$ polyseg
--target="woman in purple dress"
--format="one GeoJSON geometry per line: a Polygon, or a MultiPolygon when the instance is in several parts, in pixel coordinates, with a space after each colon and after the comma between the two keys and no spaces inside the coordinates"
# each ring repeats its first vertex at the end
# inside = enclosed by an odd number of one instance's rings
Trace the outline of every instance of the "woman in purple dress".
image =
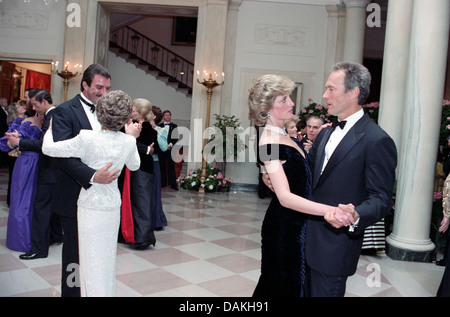
{"type": "MultiPolygon", "coordinates": [[[[9,214],[8,219],[6,245],[9,249],[21,252],[28,252],[31,247],[31,224],[36,187],[37,177],[37,165],[39,157],[39,152],[28,151],[20,153],[14,165],[11,182],[11,193],[9,214]]],[[[21,138],[32,139],[38,139],[40,134],[42,120],[34,115],[25,119],[19,118],[10,123],[7,133],[17,131],[21,136],[21,138]]],[[[17,151],[16,147],[10,146],[5,135],[0,140],[0,150],[6,152],[17,151]]]]}

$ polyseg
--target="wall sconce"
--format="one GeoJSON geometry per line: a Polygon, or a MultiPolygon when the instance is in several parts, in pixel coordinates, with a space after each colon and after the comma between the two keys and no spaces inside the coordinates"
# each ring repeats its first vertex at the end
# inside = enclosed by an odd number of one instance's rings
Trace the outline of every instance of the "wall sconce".
{"type": "Polygon", "coordinates": [[[57,62],[52,62],[52,72],[55,73],[62,78],[63,78],[64,97],[63,101],[67,101],[67,96],[68,90],[69,80],[79,74],[81,74],[82,66],[81,64],[75,64],[73,67],[73,73],[70,69],[70,62],[66,62],[64,66],[62,71],[59,71],[59,61],[55,61],[57,62]]]}
{"type": "MultiPolygon", "coordinates": [[[[210,122],[210,115],[211,101],[214,87],[220,86],[224,84],[224,79],[225,75],[222,71],[222,81],[220,84],[217,80],[219,75],[214,71],[214,79],[213,76],[213,72],[209,73],[205,71],[200,79],[200,73],[201,72],[197,71],[197,82],[201,84],[207,88],[207,106],[206,113],[205,130],[209,128],[210,122]]],[[[199,193],[204,193],[204,185],[206,178],[206,173],[207,163],[202,152],[202,170],[200,176],[200,182],[199,193]]],[[[205,139],[203,142],[203,149],[204,149],[208,141],[205,139]]]]}

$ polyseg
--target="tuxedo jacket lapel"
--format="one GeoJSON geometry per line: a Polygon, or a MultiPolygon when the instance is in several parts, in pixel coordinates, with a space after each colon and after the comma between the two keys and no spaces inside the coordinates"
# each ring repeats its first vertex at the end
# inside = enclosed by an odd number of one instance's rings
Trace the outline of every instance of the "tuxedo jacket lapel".
{"type": "Polygon", "coordinates": [[[321,175],[321,171],[325,157],[325,147],[328,142],[329,138],[331,134],[334,130],[330,128],[328,128],[322,132],[323,136],[317,144],[317,140],[314,145],[318,144],[317,145],[316,155],[314,159],[314,171],[313,184],[313,188],[315,188],[319,180],[321,175]]]}
{"type": "Polygon", "coordinates": [[[79,98],[74,98],[74,101],[72,105],[72,109],[81,126],[81,129],[88,129],[92,130],[92,127],[87,116],[79,98]]]}

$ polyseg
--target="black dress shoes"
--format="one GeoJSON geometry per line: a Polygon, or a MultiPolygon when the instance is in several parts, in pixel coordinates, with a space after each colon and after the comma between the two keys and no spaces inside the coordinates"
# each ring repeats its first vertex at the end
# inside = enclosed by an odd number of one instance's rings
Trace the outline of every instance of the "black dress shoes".
{"type": "Polygon", "coordinates": [[[46,255],[40,254],[30,252],[23,254],[19,255],[19,258],[23,260],[29,260],[41,258],[45,258],[48,256],[46,255]]]}

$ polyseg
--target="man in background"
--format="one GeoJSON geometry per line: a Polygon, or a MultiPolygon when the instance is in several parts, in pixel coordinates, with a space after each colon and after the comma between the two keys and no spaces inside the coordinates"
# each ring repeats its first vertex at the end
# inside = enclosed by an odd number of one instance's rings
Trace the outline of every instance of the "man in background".
{"type": "Polygon", "coordinates": [[[174,190],[178,190],[176,179],[175,168],[175,164],[172,157],[171,152],[173,146],[178,140],[172,137],[172,131],[178,126],[171,122],[171,113],[168,109],[163,112],[163,122],[158,126],[167,128],[168,133],[168,137],[167,138],[168,142],[168,146],[167,150],[159,155],[160,166],[161,170],[161,186],[162,188],[168,185],[174,190]]]}

